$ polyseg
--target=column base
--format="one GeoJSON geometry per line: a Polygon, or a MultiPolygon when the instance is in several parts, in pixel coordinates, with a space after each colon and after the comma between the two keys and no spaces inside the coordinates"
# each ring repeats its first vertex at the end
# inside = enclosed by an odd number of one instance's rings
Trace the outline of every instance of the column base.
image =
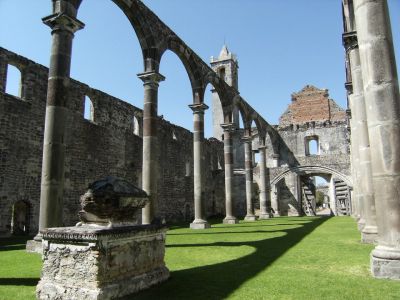
{"type": "Polygon", "coordinates": [[[377,242],[378,235],[378,231],[376,226],[365,226],[362,231],[361,234],[361,242],[364,243],[369,244],[373,244],[377,242]]]}
{"type": "Polygon", "coordinates": [[[225,219],[224,217],[223,224],[238,224],[239,222],[237,218],[232,216],[227,217],[229,216],[225,217],[225,219]]]}
{"type": "Polygon", "coordinates": [[[357,223],[358,230],[361,231],[362,231],[365,226],[365,220],[363,219],[359,219],[357,223]]]}
{"type": "Polygon", "coordinates": [[[389,279],[400,280],[400,249],[392,248],[382,246],[378,246],[371,252],[371,272],[374,277],[379,278],[384,278],[389,279]]]}
{"type": "Polygon", "coordinates": [[[265,213],[266,214],[260,214],[259,219],[259,220],[263,220],[273,218],[273,214],[265,213]]]}
{"type": "Polygon", "coordinates": [[[246,221],[256,221],[256,219],[257,219],[255,215],[246,215],[244,219],[246,221]]]}
{"type": "Polygon", "coordinates": [[[206,229],[211,228],[210,224],[207,221],[203,220],[195,220],[191,223],[190,224],[190,228],[193,229],[206,229]]]}
{"type": "Polygon", "coordinates": [[[40,241],[32,240],[28,240],[26,244],[26,251],[29,253],[35,253],[42,254],[43,250],[42,242],[40,241]]]}

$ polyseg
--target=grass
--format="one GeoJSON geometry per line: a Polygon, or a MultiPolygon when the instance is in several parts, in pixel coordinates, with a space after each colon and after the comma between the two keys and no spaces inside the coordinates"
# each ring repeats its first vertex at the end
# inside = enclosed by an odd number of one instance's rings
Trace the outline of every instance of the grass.
{"type": "MultiPolygon", "coordinates": [[[[187,225],[171,227],[167,236],[166,263],[171,272],[171,278],[166,282],[151,289],[124,299],[306,299],[400,299],[400,282],[374,279],[369,274],[369,254],[374,246],[361,244],[354,220],[346,217],[334,218],[302,217],[300,218],[277,218],[253,223],[242,222],[236,225],[213,224],[213,229],[198,231],[188,230],[187,225]]],[[[24,253],[22,239],[0,240],[0,299],[34,299],[34,291],[40,270],[40,256],[24,253]]]]}

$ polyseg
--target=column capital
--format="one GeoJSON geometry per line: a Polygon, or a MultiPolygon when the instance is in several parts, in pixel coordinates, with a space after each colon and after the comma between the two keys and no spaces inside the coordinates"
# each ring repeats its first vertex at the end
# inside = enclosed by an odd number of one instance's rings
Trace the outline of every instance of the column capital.
{"type": "Polygon", "coordinates": [[[157,72],[153,71],[149,72],[146,72],[137,74],[138,78],[142,80],[144,83],[145,84],[157,84],[160,82],[165,80],[165,77],[161,74],[157,72]]]}
{"type": "Polygon", "coordinates": [[[231,132],[235,131],[236,126],[235,125],[234,123],[224,123],[220,125],[222,128],[224,132],[231,132]]]}
{"type": "Polygon", "coordinates": [[[246,136],[248,135],[244,136],[240,139],[245,143],[252,143],[253,139],[251,136],[246,136]]]}
{"type": "Polygon", "coordinates": [[[353,83],[350,81],[349,81],[345,83],[345,88],[347,92],[349,95],[352,94],[353,94],[353,83]]]}
{"type": "Polygon", "coordinates": [[[350,50],[357,49],[358,47],[357,31],[352,31],[351,32],[347,32],[342,35],[342,39],[344,48],[345,48],[346,52],[349,52],[350,50]]]}
{"type": "Polygon", "coordinates": [[[204,111],[208,109],[209,108],[206,104],[202,103],[198,104],[194,104],[188,105],[191,110],[192,108],[193,114],[197,114],[201,113],[204,114],[204,111]]]}
{"type": "Polygon", "coordinates": [[[77,31],[84,28],[85,24],[77,19],[77,18],[70,16],[64,13],[56,13],[43,18],[42,19],[43,23],[50,27],[53,31],[59,30],[66,31],[67,31],[73,34],[77,31]]]}

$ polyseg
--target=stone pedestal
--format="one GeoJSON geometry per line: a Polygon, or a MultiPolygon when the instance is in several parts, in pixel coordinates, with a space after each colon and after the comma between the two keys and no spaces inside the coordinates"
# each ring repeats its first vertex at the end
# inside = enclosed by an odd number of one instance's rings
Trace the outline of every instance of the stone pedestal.
{"type": "Polygon", "coordinates": [[[193,229],[206,229],[211,228],[210,224],[207,221],[203,220],[195,220],[191,223],[190,224],[190,228],[193,229]]]}
{"type": "Polygon", "coordinates": [[[246,221],[256,221],[257,219],[255,215],[246,215],[244,219],[246,221]]]}
{"type": "Polygon", "coordinates": [[[273,215],[267,213],[265,214],[260,214],[259,219],[260,220],[269,219],[273,217],[273,215]]]}
{"type": "Polygon", "coordinates": [[[392,279],[399,280],[400,268],[400,250],[378,245],[371,253],[371,272],[374,277],[392,279]]]}
{"type": "Polygon", "coordinates": [[[239,222],[237,218],[232,216],[233,217],[225,217],[223,220],[223,224],[238,224],[239,222]]]}
{"type": "Polygon", "coordinates": [[[116,299],[139,291],[164,281],[170,276],[164,262],[166,228],[153,225],[124,226],[113,228],[85,226],[78,227],[50,228],[43,231],[43,263],[42,276],[36,289],[37,299],[65,299],[72,300],[116,299]]]}
{"type": "Polygon", "coordinates": [[[33,239],[32,240],[28,240],[26,244],[26,251],[30,253],[35,253],[42,254],[43,250],[42,245],[42,241],[38,241],[33,239]]]}

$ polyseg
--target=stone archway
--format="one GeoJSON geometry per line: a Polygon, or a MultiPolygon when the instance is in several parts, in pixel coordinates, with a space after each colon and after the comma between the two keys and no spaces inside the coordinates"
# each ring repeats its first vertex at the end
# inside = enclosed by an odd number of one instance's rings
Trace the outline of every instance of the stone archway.
{"type": "Polygon", "coordinates": [[[12,207],[11,230],[11,234],[16,235],[28,235],[29,233],[30,224],[31,206],[29,202],[24,200],[20,200],[20,201],[15,202],[13,206],[12,207]]]}
{"type": "Polygon", "coordinates": [[[338,171],[326,166],[299,166],[284,170],[271,181],[271,191],[272,205],[274,210],[279,212],[279,215],[299,216],[302,215],[316,215],[315,206],[315,186],[310,178],[317,176],[324,178],[329,184],[328,191],[330,215],[351,215],[351,198],[352,182],[347,176],[338,171]]]}

